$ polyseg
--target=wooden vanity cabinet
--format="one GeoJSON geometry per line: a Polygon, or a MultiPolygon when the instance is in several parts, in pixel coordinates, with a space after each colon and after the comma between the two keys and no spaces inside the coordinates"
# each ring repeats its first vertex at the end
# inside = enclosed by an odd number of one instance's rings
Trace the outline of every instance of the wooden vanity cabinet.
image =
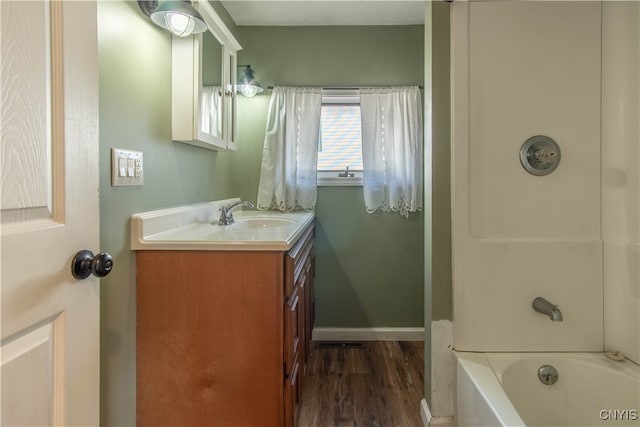
{"type": "Polygon", "coordinates": [[[301,399],[301,393],[310,349],[309,345],[313,320],[310,315],[313,311],[312,307],[313,301],[311,297],[313,290],[312,266],[314,262],[314,228],[309,228],[289,252],[285,255],[285,290],[286,298],[284,319],[285,347],[285,399],[284,403],[285,419],[285,426],[296,426],[298,404],[301,399]]]}
{"type": "Polygon", "coordinates": [[[297,425],[297,411],[310,345],[313,311],[314,228],[311,224],[289,251],[192,251],[142,250],[137,253],[137,426],[289,427],[297,425]]]}

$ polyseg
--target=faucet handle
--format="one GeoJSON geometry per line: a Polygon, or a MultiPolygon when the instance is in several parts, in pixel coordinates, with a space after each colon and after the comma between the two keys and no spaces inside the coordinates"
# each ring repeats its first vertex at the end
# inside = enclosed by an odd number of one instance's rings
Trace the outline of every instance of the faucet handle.
{"type": "Polygon", "coordinates": [[[219,209],[221,213],[219,218],[218,225],[229,225],[233,223],[234,221],[233,217],[229,211],[230,210],[230,206],[223,206],[219,209]]]}

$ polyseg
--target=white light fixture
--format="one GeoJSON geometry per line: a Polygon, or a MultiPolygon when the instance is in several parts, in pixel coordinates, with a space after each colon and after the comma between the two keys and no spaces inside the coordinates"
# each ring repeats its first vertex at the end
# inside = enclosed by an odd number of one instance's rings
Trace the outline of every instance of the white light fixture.
{"type": "Polygon", "coordinates": [[[197,10],[192,5],[190,0],[170,0],[163,2],[158,8],[157,1],[150,1],[138,0],[141,10],[150,17],[155,24],[163,28],[168,30],[173,34],[179,37],[185,37],[206,31],[208,28],[204,20],[197,10]]]}
{"type": "Polygon", "coordinates": [[[248,97],[252,97],[259,93],[263,92],[264,90],[260,83],[256,80],[254,76],[254,72],[249,65],[238,65],[238,67],[244,67],[244,69],[238,72],[237,85],[237,91],[241,92],[244,96],[248,97]]]}

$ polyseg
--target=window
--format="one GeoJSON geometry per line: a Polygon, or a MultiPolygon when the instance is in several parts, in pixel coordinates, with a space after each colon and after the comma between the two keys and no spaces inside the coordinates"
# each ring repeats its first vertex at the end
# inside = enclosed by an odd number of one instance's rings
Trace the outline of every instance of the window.
{"type": "Polygon", "coordinates": [[[318,186],[361,186],[363,169],[360,102],[359,91],[355,89],[324,89],[321,110],[321,119],[317,169],[318,173],[318,186]]]}

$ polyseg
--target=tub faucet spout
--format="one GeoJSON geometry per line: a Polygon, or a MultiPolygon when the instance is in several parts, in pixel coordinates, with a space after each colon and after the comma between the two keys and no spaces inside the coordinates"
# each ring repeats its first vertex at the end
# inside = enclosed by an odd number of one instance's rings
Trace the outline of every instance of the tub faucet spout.
{"type": "Polygon", "coordinates": [[[558,306],[551,303],[542,297],[538,297],[533,300],[532,305],[535,311],[549,316],[552,321],[563,321],[562,314],[558,306]]]}

